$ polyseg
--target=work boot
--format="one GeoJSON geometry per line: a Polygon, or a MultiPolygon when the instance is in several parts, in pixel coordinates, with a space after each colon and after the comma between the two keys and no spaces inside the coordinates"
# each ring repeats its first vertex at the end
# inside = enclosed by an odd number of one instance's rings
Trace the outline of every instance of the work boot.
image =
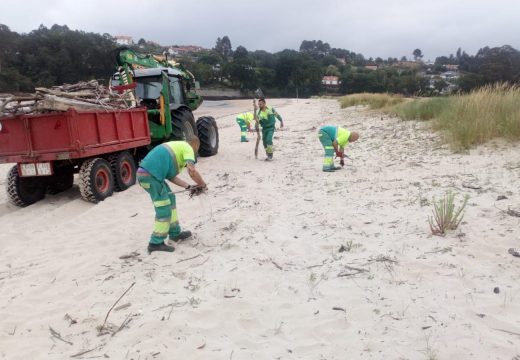
{"type": "Polygon", "coordinates": [[[273,159],[273,153],[268,153],[267,156],[268,157],[264,160],[267,161],[272,161],[273,159]]]}
{"type": "Polygon", "coordinates": [[[247,139],[241,139],[241,142],[249,142],[249,140],[247,139]]]}
{"type": "Polygon", "coordinates": [[[148,252],[151,253],[155,251],[173,252],[176,249],[172,246],[170,246],[163,243],[157,244],[149,243],[148,248],[148,252]]]}
{"type": "Polygon", "coordinates": [[[326,172],[333,172],[337,170],[340,170],[341,168],[342,167],[331,166],[329,167],[323,167],[323,171],[326,172]]]}
{"type": "Polygon", "coordinates": [[[191,237],[192,235],[191,231],[181,231],[178,235],[173,237],[171,236],[170,235],[170,240],[175,242],[179,242],[187,239],[191,237]]]}

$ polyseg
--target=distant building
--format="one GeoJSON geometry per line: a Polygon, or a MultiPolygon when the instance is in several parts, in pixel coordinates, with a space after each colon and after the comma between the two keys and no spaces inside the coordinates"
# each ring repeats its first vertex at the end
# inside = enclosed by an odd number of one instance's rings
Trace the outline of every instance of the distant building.
{"type": "Polygon", "coordinates": [[[392,66],[396,67],[409,68],[419,67],[422,64],[417,62],[411,61],[400,61],[392,65],[392,66]]]}
{"type": "Polygon", "coordinates": [[[449,64],[445,65],[446,70],[451,71],[458,71],[458,69],[459,65],[456,65],[449,64]]]}
{"type": "Polygon", "coordinates": [[[365,65],[364,68],[368,70],[377,70],[378,68],[378,66],[376,65],[371,64],[373,65],[365,65]]]}
{"type": "Polygon", "coordinates": [[[121,35],[119,36],[114,36],[114,40],[115,39],[117,44],[122,45],[133,45],[134,43],[133,38],[130,36],[125,36],[121,35]]]}
{"type": "Polygon", "coordinates": [[[205,48],[199,46],[191,45],[186,45],[182,46],[172,46],[168,48],[168,53],[171,55],[175,56],[179,55],[183,55],[187,53],[197,53],[206,50],[205,48]]]}
{"type": "Polygon", "coordinates": [[[322,79],[322,84],[325,88],[330,89],[338,89],[341,83],[338,76],[324,76],[322,79]]]}

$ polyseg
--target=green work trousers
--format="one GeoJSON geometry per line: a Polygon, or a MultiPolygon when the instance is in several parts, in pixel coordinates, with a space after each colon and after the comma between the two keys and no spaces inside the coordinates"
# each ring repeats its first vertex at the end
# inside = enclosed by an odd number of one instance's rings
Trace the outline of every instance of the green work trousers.
{"type": "Polygon", "coordinates": [[[176,207],[176,197],[172,192],[166,181],[160,181],[151,175],[143,173],[137,173],[137,179],[140,185],[150,196],[155,209],[155,220],[153,232],[150,238],[150,244],[162,244],[168,235],[172,239],[178,236],[181,231],[178,221],[178,217],[176,207]]]}
{"type": "Polygon", "coordinates": [[[324,149],[323,171],[329,171],[334,168],[334,162],[333,158],[334,154],[333,140],[325,131],[321,130],[319,132],[319,139],[324,149]]]}
{"type": "Polygon", "coordinates": [[[248,128],[246,123],[245,120],[244,120],[240,118],[236,118],[236,121],[240,127],[241,131],[241,142],[246,142],[247,140],[247,130],[248,128]]]}
{"type": "Polygon", "coordinates": [[[262,135],[263,145],[267,154],[273,154],[274,150],[273,149],[273,139],[275,128],[274,126],[270,127],[262,127],[262,135]]]}

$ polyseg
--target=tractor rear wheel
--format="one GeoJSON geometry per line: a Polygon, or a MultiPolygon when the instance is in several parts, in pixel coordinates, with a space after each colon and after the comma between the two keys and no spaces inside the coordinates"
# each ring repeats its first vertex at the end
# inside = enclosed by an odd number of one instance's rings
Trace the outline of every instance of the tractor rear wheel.
{"type": "Polygon", "coordinates": [[[79,186],[81,195],[83,199],[89,202],[96,203],[102,201],[113,194],[114,186],[114,181],[110,165],[107,160],[100,158],[94,158],[84,161],[80,168],[79,175],[79,186]]]}
{"type": "Polygon", "coordinates": [[[6,188],[9,202],[20,207],[25,207],[35,203],[44,198],[45,191],[45,187],[44,183],[40,177],[20,177],[18,171],[18,166],[14,165],[10,170],[8,174],[6,188]]]}
{"type": "Polygon", "coordinates": [[[114,187],[115,191],[123,191],[135,184],[136,180],[136,167],[134,159],[128,151],[124,151],[119,153],[113,154],[108,158],[112,170],[112,174],[114,179],[114,187]]]}
{"type": "Polygon", "coordinates": [[[218,128],[216,122],[214,118],[209,116],[201,117],[197,120],[197,126],[199,141],[200,139],[199,155],[203,157],[207,157],[215,155],[218,153],[219,141],[219,137],[218,128]]]}
{"type": "Polygon", "coordinates": [[[183,108],[172,111],[172,140],[181,140],[188,141],[194,137],[197,137],[197,127],[192,113],[189,109],[183,108]]]}

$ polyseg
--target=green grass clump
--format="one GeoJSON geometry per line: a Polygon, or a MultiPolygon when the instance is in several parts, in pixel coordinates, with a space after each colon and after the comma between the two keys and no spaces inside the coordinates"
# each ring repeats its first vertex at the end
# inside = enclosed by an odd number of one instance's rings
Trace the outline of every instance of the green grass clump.
{"type": "Polygon", "coordinates": [[[462,204],[456,210],[454,202],[455,195],[449,191],[443,198],[437,201],[433,200],[434,207],[433,208],[433,216],[429,217],[430,228],[433,235],[445,235],[448,230],[456,230],[463,218],[464,214],[464,210],[467,204],[469,197],[465,196],[462,204]]]}
{"type": "Polygon", "coordinates": [[[384,111],[397,116],[405,120],[430,120],[437,117],[445,110],[450,99],[445,97],[439,97],[435,98],[430,98],[414,99],[408,100],[393,106],[386,111],[384,111]]]}
{"type": "Polygon", "coordinates": [[[444,133],[447,141],[452,145],[455,150],[463,150],[495,138],[503,138],[514,141],[520,140],[520,87],[502,84],[496,84],[483,87],[468,94],[462,94],[445,97],[407,99],[399,95],[363,93],[344,96],[339,99],[342,108],[357,105],[367,105],[372,109],[377,109],[387,114],[396,115],[405,120],[433,120],[433,128],[444,133]]]}
{"type": "Polygon", "coordinates": [[[511,140],[520,140],[520,89],[516,86],[495,85],[484,87],[469,94],[452,96],[447,104],[446,109],[439,114],[434,123],[434,129],[443,130],[448,134],[449,140],[456,148],[467,149],[475,145],[481,144],[491,139],[499,137],[511,140]]]}
{"type": "Polygon", "coordinates": [[[340,104],[342,108],[359,105],[368,105],[370,109],[380,109],[395,105],[404,101],[404,97],[400,95],[396,95],[385,93],[380,94],[378,93],[362,93],[358,94],[355,94],[344,96],[340,98],[340,104]]]}

